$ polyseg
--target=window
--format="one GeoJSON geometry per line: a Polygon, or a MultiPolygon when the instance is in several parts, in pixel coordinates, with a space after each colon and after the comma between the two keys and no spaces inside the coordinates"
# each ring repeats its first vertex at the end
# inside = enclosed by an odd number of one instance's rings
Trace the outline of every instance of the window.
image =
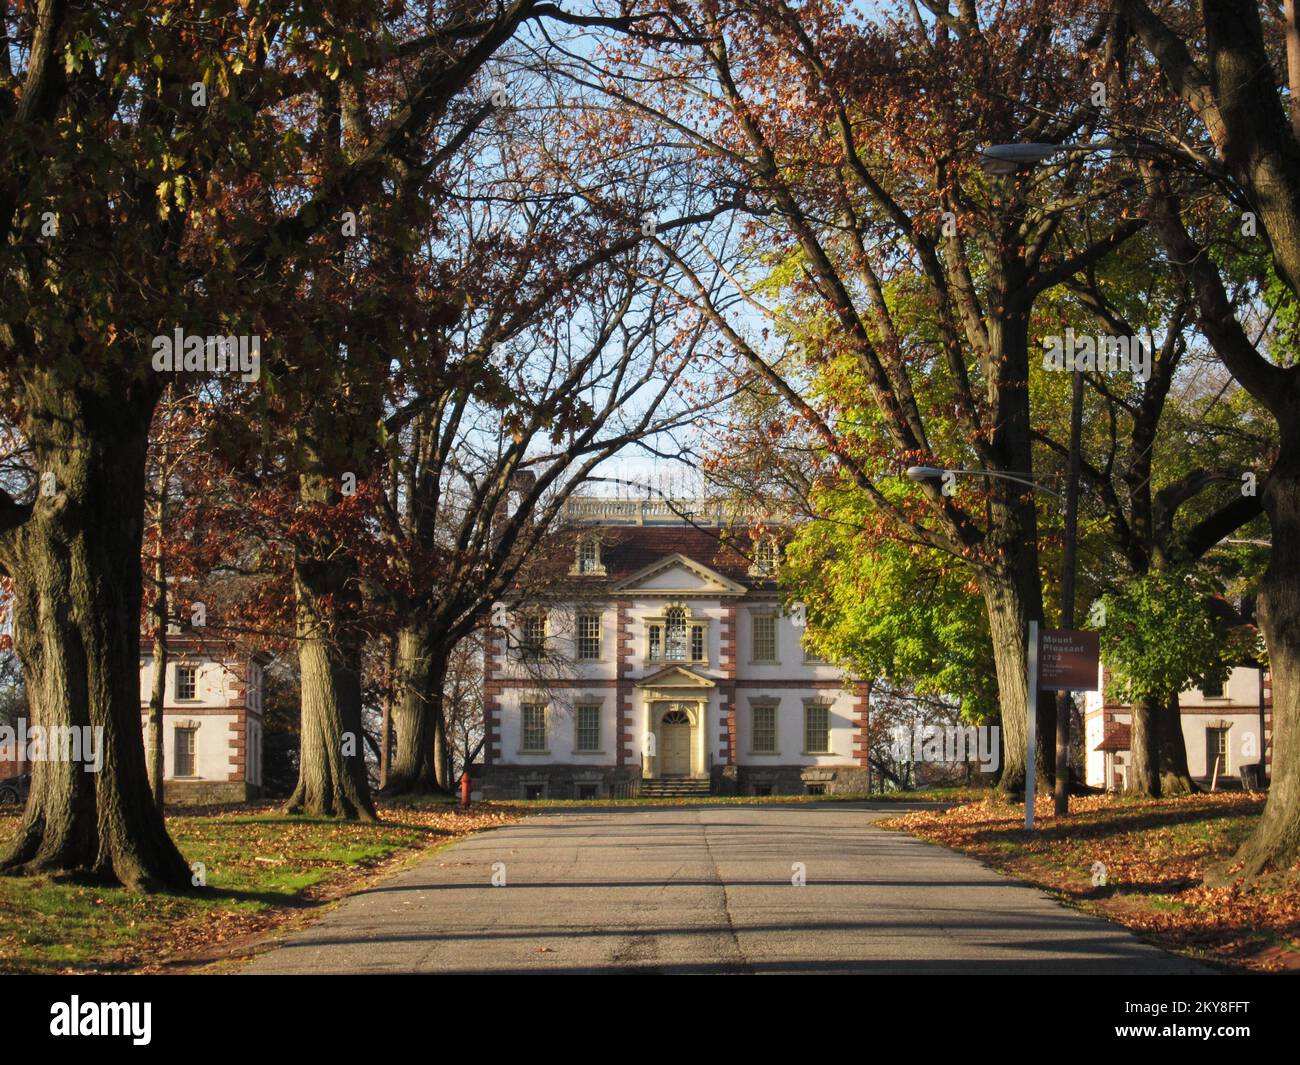
{"type": "Polygon", "coordinates": [[[775,662],[777,658],[777,618],[775,613],[757,613],[752,615],[752,659],[756,662],[775,662]]]}
{"type": "Polygon", "coordinates": [[[590,661],[599,659],[601,654],[601,617],[599,613],[579,613],[576,619],[576,656],[578,660],[590,661]]]}
{"type": "Polygon", "coordinates": [[[545,612],[537,611],[524,615],[521,628],[520,654],[524,656],[539,656],[545,652],[547,620],[545,612]]]}
{"type": "Polygon", "coordinates": [[[776,572],[778,555],[775,541],[771,536],[762,538],[754,544],[754,559],[750,571],[750,575],[761,576],[774,576],[776,572]]]}
{"type": "Polygon", "coordinates": [[[196,698],[197,686],[197,666],[177,666],[177,700],[192,700],[196,698]]]}
{"type": "Polygon", "coordinates": [[[1213,773],[1216,760],[1218,761],[1218,770],[1220,774],[1226,773],[1229,767],[1228,756],[1228,728],[1207,728],[1206,733],[1206,774],[1213,773]]]}
{"type": "Polygon", "coordinates": [[[592,536],[586,536],[578,540],[575,565],[575,572],[579,574],[604,575],[605,571],[601,560],[600,541],[598,537],[592,536]]]}
{"type": "Polygon", "coordinates": [[[545,798],[545,784],[530,783],[523,786],[525,800],[541,800],[545,798]]]}
{"type": "Polygon", "coordinates": [[[830,753],[830,708],[823,704],[807,704],[805,708],[805,753],[830,753]]]}
{"type": "Polygon", "coordinates": [[[826,785],[822,783],[813,784],[808,782],[805,786],[805,794],[812,796],[822,795],[826,794],[826,785]]]}
{"type": "Polygon", "coordinates": [[[521,707],[522,729],[522,740],[521,749],[526,752],[546,753],[546,704],[530,703],[521,707]]]}
{"type": "Polygon", "coordinates": [[[599,784],[588,783],[586,784],[577,784],[576,789],[577,793],[576,797],[580,800],[594,800],[599,798],[599,784]]]}
{"type": "Polygon", "coordinates": [[[777,708],[775,704],[757,704],[752,706],[752,727],[751,748],[754,753],[776,753],[776,718],[777,708]]]}
{"type": "Polygon", "coordinates": [[[806,635],[801,642],[804,663],[809,664],[827,664],[827,660],[818,653],[811,645],[810,647],[806,635]]]}
{"type": "Polygon", "coordinates": [[[190,777],[195,776],[196,728],[176,728],[174,735],[174,758],[173,777],[190,777]]]}
{"type": "Polygon", "coordinates": [[[1201,686],[1202,695],[1206,698],[1224,698],[1224,682],[1220,680],[1213,681],[1207,680],[1201,686]]]}
{"type": "Polygon", "coordinates": [[[692,625],[690,631],[691,660],[697,662],[705,660],[705,650],[704,627],[701,625],[692,625]]]}
{"type": "Polygon", "coordinates": [[[688,609],[680,607],[669,607],[662,620],[656,619],[647,623],[647,657],[652,660],[661,660],[703,662],[707,660],[707,622],[691,620],[688,609]]]}
{"type": "Polygon", "coordinates": [[[667,611],[665,622],[664,657],[669,660],[680,661],[686,659],[687,645],[687,638],[686,617],[684,608],[674,607],[667,611]]]}
{"type": "Polygon", "coordinates": [[[575,750],[579,752],[598,752],[600,748],[600,704],[595,704],[577,705],[575,715],[575,750]]]}

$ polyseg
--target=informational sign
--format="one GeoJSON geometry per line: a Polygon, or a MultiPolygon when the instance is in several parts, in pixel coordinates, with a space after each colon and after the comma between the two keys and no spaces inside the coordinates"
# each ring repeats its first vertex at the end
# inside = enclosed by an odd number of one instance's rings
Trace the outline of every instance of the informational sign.
{"type": "Polygon", "coordinates": [[[1080,630],[1040,630],[1038,663],[1038,691],[1098,691],[1099,669],[1099,633],[1080,630]]]}

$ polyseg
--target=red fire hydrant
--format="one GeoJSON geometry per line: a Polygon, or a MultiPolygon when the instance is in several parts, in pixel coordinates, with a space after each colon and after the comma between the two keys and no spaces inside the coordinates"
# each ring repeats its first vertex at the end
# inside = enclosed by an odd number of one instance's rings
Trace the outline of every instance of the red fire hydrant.
{"type": "Polygon", "coordinates": [[[460,792],[461,790],[460,804],[467,807],[470,804],[471,790],[471,779],[468,770],[462,773],[460,792]]]}

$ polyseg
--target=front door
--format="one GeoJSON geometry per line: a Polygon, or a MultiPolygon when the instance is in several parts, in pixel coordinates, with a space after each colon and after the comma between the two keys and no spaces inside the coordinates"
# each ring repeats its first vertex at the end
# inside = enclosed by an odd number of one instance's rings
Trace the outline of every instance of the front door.
{"type": "Polygon", "coordinates": [[[666,712],[661,722],[660,739],[660,775],[665,776],[689,776],[691,771],[691,737],[692,729],[689,716],[685,711],[677,709],[666,712]]]}

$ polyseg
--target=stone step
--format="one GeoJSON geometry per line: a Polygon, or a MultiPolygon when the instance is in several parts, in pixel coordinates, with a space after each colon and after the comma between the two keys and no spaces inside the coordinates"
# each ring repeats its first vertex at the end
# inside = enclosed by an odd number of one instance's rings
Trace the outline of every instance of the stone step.
{"type": "Polygon", "coordinates": [[[654,798],[701,797],[710,795],[710,781],[701,779],[654,779],[642,781],[640,791],[642,797],[654,798]]]}

